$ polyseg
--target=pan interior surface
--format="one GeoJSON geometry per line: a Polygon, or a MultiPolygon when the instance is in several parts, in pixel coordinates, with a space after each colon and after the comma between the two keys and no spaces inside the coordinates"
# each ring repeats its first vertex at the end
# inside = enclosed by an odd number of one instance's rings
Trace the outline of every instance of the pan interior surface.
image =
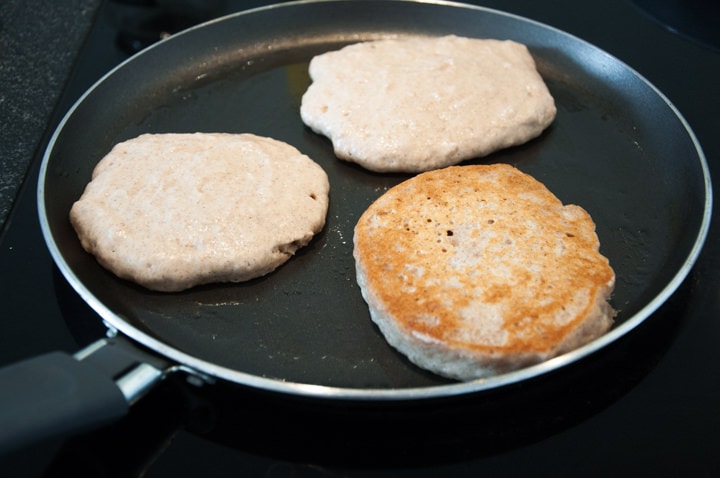
{"type": "Polygon", "coordinates": [[[110,326],[157,351],[201,372],[239,383],[293,393],[408,398],[477,391],[528,378],[576,360],[617,339],[649,316],[679,285],[699,253],[710,219],[710,187],[705,159],[689,127],[664,96],[626,65],[583,41],[547,26],[496,11],[453,4],[384,1],[376,2],[297,2],[237,14],[188,30],[143,51],[105,76],[77,102],[56,131],[44,158],[38,195],[42,228],[53,257],[67,280],[110,326]],[[563,357],[513,374],[461,385],[418,369],[389,347],[372,323],[356,283],[352,249],[353,226],[366,207],[386,190],[410,176],[399,174],[375,174],[335,158],[330,142],[305,128],[299,116],[300,98],[310,82],[306,67],[313,55],[353,42],[407,33],[435,35],[447,34],[515,40],[527,44],[559,108],[555,122],[542,136],[522,146],[464,163],[509,163],[543,181],[563,202],[581,205],[594,217],[602,248],[618,276],[612,304],[619,311],[614,329],[605,337],[563,357]],[[330,206],[325,227],[309,245],[271,275],[244,283],[204,286],[173,294],[155,293],[116,278],[83,251],[67,217],[71,206],[82,192],[96,163],[118,142],[141,134],[167,132],[249,132],[285,141],[317,161],[330,176],[330,206]]]}

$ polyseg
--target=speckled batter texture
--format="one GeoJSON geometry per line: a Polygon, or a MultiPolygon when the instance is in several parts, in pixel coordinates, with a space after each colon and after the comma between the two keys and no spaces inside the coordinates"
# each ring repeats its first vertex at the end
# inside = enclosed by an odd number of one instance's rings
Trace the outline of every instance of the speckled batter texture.
{"type": "Polygon", "coordinates": [[[600,254],[594,222],[586,211],[576,205],[563,205],[543,184],[509,165],[456,166],[423,173],[389,190],[367,209],[355,227],[354,246],[358,282],[375,321],[389,342],[419,366],[448,377],[467,380],[495,375],[543,361],[581,346],[605,333],[611,326],[614,312],[608,302],[616,278],[607,258],[600,254]]]}
{"type": "Polygon", "coordinates": [[[120,277],[134,281],[150,289],[161,291],[179,291],[199,284],[243,281],[267,274],[289,259],[297,249],[307,244],[324,225],[329,201],[328,177],[320,166],[288,144],[273,139],[250,135],[198,133],[143,135],[117,145],[98,164],[82,196],[71,209],[70,219],[85,249],[96,256],[100,263],[120,277]]]}
{"type": "Polygon", "coordinates": [[[555,104],[526,46],[515,42],[446,36],[442,37],[412,37],[359,43],[314,57],[308,67],[312,82],[302,98],[301,117],[307,126],[330,139],[337,157],[379,172],[420,172],[456,164],[467,159],[485,156],[499,149],[523,143],[537,136],[552,123],[556,114],[555,104]]]}

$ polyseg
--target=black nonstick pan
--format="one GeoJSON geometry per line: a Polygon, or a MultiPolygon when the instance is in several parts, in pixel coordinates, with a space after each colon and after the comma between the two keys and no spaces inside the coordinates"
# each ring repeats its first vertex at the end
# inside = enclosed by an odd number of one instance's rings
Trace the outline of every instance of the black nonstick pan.
{"type": "Polygon", "coordinates": [[[459,4],[400,1],[318,1],[289,3],[235,14],[192,28],[148,48],[108,73],[72,107],[52,137],[41,166],[38,194],[41,226],[50,252],[66,280],[107,324],[109,337],[72,357],[60,354],[39,358],[3,371],[3,379],[31,382],[36,390],[70,390],[33,408],[46,410],[51,422],[37,425],[14,415],[31,401],[19,392],[3,393],[1,444],[8,447],[44,434],[60,433],[117,417],[151,385],[175,370],[203,383],[220,381],[273,393],[338,401],[397,402],[476,394],[530,379],[569,365],[613,343],[651,316],[678,288],[697,259],[709,226],[712,200],[709,173],[700,145],[684,119],[666,97],[627,65],[582,40],[542,24],[497,11],[459,4]],[[528,143],[468,163],[509,163],[543,181],[563,202],[581,205],[595,218],[602,249],[617,273],[613,305],[619,311],[614,328],[603,337],[575,351],[539,365],[488,379],[459,384],[420,370],[390,348],[373,325],[356,283],[352,252],[353,225],[367,206],[387,189],[410,176],[372,173],[335,158],[329,141],[306,128],[299,117],[300,98],[310,82],[306,66],[313,55],[359,41],[405,34],[450,35],[517,40],[528,46],[558,106],[557,120],[542,136],[528,143]],[[67,218],[70,207],[82,192],[97,161],[116,143],[147,132],[249,132],[286,141],[321,164],[331,179],[330,207],[325,228],[308,246],[271,275],[245,283],[205,286],[174,294],[155,293],[115,277],[84,252],[67,218]],[[60,380],[58,376],[78,372],[86,376],[60,380]],[[55,407],[72,417],[57,420],[55,407]]]}

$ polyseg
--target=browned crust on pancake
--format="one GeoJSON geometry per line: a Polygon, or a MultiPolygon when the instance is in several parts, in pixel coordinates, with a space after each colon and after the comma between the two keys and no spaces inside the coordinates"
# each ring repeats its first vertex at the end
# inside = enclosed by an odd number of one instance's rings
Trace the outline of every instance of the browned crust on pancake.
{"type": "Polygon", "coordinates": [[[421,366],[454,378],[469,379],[515,369],[558,355],[592,340],[609,329],[614,313],[607,302],[614,285],[614,273],[607,259],[599,253],[599,242],[592,219],[586,211],[576,205],[564,205],[541,183],[507,164],[452,167],[422,174],[389,190],[366,210],[356,225],[354,250],[358,280],[372,315],[391,344],[421,366]]]}

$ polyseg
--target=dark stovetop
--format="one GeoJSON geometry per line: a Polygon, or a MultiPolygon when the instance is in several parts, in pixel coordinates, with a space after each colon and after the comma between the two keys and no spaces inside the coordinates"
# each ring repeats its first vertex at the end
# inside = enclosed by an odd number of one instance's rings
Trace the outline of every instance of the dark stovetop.
{"type": "MultiPolygon", "coordinates": [[[[695,269],[667,305],[624,339],[580,364],[532,384],[474,398],[400,410],[389,408],[381,413],[346,409],[318,410],[315,404],[293,403],[251,392],[236,399],[232,430],[212,422],[213,409],[202,405],[213,396],[188,397],[182,384],[171,381],[155,390],[118,424],[65,441],[42,443],[0,458],[1,476],[123,476],[144,470],[145,477],[186,476],[480,476],[484,475],[597,476],[717,476],[720,471],[720,244],[716,220],[695,269]]],[[[104,329],[56,271],[40,234],[35,201],[37,170],[43,148],[58,121],[85,89],[128,55],[116,44],[118,29],[147,8],[102,2],[64,88],[48,81],[44,94],[61,96],[43,136],[26,146],[33,161],[2,233],[0,251],[0,297],[3,303],[0,324],[0,365],[53,350],[75,351],[103,335],[104,329]],[[65,321],[70,315],[82,320],[65,321]]],[[[703,147],[716,185],[720,168],[720,88],[720,53],[687,37],[687,24],[681,36],[662,26],[628,0],[576,2],[563,1],[495,0],[477,3],[538,20],[587,40],[627,63],[661,90],[687,119],[703,147]]],[[[252,2],[218,2],[223,13],[247,8],[252,2]]],[[[44,29],[30,19],[26,29],[44,29]]],[[[126,35],[122,45],[133,47],[126,35]]],[[[87,10],[77,20],[87,20],[87,10]]]]}

